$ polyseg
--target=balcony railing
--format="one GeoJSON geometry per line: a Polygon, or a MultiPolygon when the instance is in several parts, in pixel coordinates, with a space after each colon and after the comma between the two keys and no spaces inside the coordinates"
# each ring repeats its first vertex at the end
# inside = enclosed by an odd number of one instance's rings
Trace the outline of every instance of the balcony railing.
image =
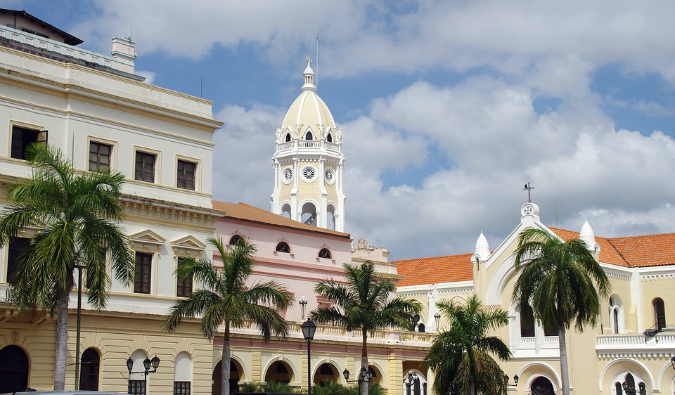
{"type": "Polygon", "coordinates": [[[340,152],[340,145],[335,143],[331,143],[326,141],[316,140],[296,140],[291,142],[278,143],[276,146],[276,151],[280,152],[298,149],[309,148],[322,148],[328,151],[340,152]]]}
{"type": "MultiPolygon", "coordinates": [[[[430,333],[395,330],[378,330],[369,333],[368,338],[369,343],[378,344],[417,343],[416,345],[429,346],[436,336],[436,333],[430,333]]],[[[326,325],[317,325],[315,336],[315,340],[326,340],[330,341],[335,340],[346,341],[352,343],[361,343],[362,339],[362,333],[360,330],[348,331],[342,327],[326,325]]],[[[257,335],[261,332],[253,322],[248,322],[246,327],[231,330],[235,333],[253,335],[257,335]]],[[[293,338],[303,338],[301,327],[302,323],[293,322],[289,324],[288,337],[293,338]]]]}
{"type": "Polygon", "coordinates": [[[633,354],[645,357],[651,354],[660,355],[665,351],[672,350],[675,346],[675,333],[671,332],[661,332],[652,337],[649,337],[642,334],[608,335],[597,336],[597,340],[596,351],[598,355],[610,357],[621,355],[626,355],[633,354]]]}

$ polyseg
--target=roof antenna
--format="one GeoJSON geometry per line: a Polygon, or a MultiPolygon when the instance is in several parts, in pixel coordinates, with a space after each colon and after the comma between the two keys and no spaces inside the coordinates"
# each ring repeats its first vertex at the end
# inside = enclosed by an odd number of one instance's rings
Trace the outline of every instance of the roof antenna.
{"type": "Polygon", "coordinates": [[[200,80],[200,98],[203,98],[203,77],[201,77],[200,80]]]}
{"type": "Polygon", "coordinates": [[[559,234],[558,221],[557,202],[557,198],[554,198],[555,215],[556,231],[556,235],[558,235],[559,234]]]}
{"type": "Polygon", "coordinates": [[[316,74],[316,78],[315,85],[318,89],[318,85],[319,67],[319,37],[317,33],[316,40],[316,67],[317,69],[316,74]]]}
{"type": "Polygon", "coordinates": [[[129,40],[132,41],[133,41],[132,36],[133,38],[133,28],[134,27],[130,26],[130,33],[129,40]]]}

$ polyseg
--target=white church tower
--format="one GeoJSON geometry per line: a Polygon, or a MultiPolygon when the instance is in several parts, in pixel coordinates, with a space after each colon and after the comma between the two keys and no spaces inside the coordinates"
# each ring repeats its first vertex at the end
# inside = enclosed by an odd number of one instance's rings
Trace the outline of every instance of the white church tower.
{"type": "Polygon", "coordinates": [[[281,127],[276,132],[276,149],[272,159],[275,175],[274,191],[271,197],[271,211],[294,220],[324,228],[344,232],[344,214],[345,196],[343,192],[342,173],[345,159],[341,151],[342,139],[342,131],[337,128],[331,113],[326,105],[316,93],[316,87],[314,83],[314,73],[311,67],[311,59],[307,57],[307,66],[304,72],[304,84],[301,88],[301,93],[288,110],[281,127]]]}

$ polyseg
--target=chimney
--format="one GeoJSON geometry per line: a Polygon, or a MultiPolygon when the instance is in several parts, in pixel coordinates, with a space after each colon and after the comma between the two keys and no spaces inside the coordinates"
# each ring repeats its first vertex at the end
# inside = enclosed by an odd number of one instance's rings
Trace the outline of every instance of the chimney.
{"type": "Polygon", "coordinates": [[[112,56],[116,61],[114,67],[115,69],[132,74],[134,73],[134,60],[137,56],[135,50],[135,43],[131,41],[131,37],[125,37],[123,38],[117,37],[112,38],[112,56]]]}

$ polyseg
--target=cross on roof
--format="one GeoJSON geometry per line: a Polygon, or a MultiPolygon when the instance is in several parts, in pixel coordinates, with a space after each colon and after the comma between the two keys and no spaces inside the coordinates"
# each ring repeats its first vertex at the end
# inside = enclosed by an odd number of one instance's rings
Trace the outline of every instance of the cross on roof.
{"type": "Polygon", "coordinates": [[[527,184],[526,183],[523,190],[527,190],[528,192],[528,202],[531,202],[531,190],[535,189],[535,187],[531,186],[530,183],[529,181],[527,184]]]}

